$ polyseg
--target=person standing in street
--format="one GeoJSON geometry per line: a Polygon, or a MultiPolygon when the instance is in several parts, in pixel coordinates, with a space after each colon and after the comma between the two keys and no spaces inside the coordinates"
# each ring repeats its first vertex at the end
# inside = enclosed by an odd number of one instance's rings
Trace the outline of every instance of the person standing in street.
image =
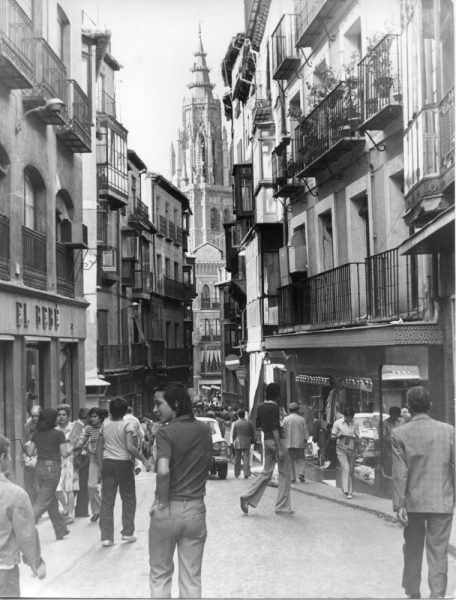
{"type": "Polygon", "coordinates": [[[351,408],[345,408],[343,412],[344,417],[335,421],[332,430],[331,435],[336,441],[336,448],[337,456],[342,472],[342,489],[344,496],[348,499],[353,499],[353,487],[355,467],[355,462],[359,438],[359,429],[358,425],[354,420],[355,411],[351,408]]]}
{"type": "MultiPolygon", "coordinates": [[[[75,516],[75,494],[79,489],[79,474],[74,464],[75,460],[73,453],[62,459],[62,464],[61,475],[57,490],[57,497],[63,509],[63,513],[66,524],[73,524],[75,516]]],[[[63,432],[68,441],[75,438],[71,435],[74,423],[70,421],[70,413],[71,407],[67,404],[61,404],[57,406],[57,429],[63,432]]],[[[74,447],[72,443],[73,451],[74,447]]]]}
{"type": "Polygon", "coordinates": [[[282,425],[284,429],[285,437],[285,443],[290,460],[291,472],[291,482],[296,482],[297,478],[301,482],[305,482],[305,449],[309,433],[305,418],[298,413],[299,405],[292,401],[289,405],[289,410],[290,414],[283,419],[282,425]]]}
{"type": "Polygon", "coordinates": [[[453,426],[432,419],[428,413],[432,404],[428,391],[420,385],[409,389],[406,394],[407,404],[412,418],[410,422],[393,430],[391,434],[392,446],[392,476],[393,506],[399,520],[404,527],[404,543],[403,547],[404,563],[402,585],[407,596],[411,598],[420,598],[420,587],[423,551],[425,542],[428,568],[428,580],[431,598],[445,598],[447,585],[448,551],[455,501],[455,430],[453,426]]]}
{"type": "Polygon", "coordinates": [[[111,418],[104,421],[99,435],[97,447],[97,458],[101,471],[102,490],[101,495],[100,517],[101,543],[103,547],[114,546],[114,507],[118,488],[122,503],[122,523],[121,540],[127,542],[135,542],[137,538],[134,534],[135,526],[136,498],[134,472],[134,458],[139,459],[144,465],[146,471],[150,471],[150,464],[137,449],[134,426],[132,422],[123,420],[128,408],[127,401],[121,396],[113,398],[110,402],[109,407],[111,418]]]}
{"type": "Polygon", "coordinates": [[[401,416],[401,409],[397,406],[392,406],[389,410],[389,417],[380,423],[378,427],[379,433],[379,439],[382,439],[382,466],[384,475],[391,477],[392,471],[392,455],[391,434],[394,429],[406,423],[405,421],[401,416]],[[380,433],[383,435],[380,437],[380,433]],[[380,428],[382,428],[381,433],[380,428]]]}
{"type": "Polygon", "coordinates": [[[101,497],[98,489],[101,478],[101,474],[97,458],[97,446],[103,420],[107,415],[107,410],[94,407],[89,410],[89,423],[85,429],[83,441],[83,447],[86,448],[89,455],[88,495],[92,514],[90,518],[91,522],[96,522],[99,518],[101,502],[101,497]]]}
{"type": "MultiPolygon", "coordinates": [[[[35,502],[37,494],[37,488],[35,471],[36,461],[36,456],[29,456],[24,452],[23,463],[24,469],[23,473],[25,490],[29,496],[32,505],[35,502]]],[[[29,418],[24,426],[23,441],[25,449],[29,447],[32,435],[36,429],[36,427],[41,409],[40,405],[32,405],[29,410],[29,418]]]]}
{"type": "Polygon", "coordinates": [[[276,383],[271,383],[266,386],[265,394],[266,399],[258,408],[256,427],[262,429],[264,437],[264,469],[240,498],[241,510],[247,515],[249,506],[256,508],[263,495],[266,488],[273,475],[275,465],[278,465],[279,474],[278,491],[275,509],[276,514],[292,514],[290,494],[291,486],[291,472],[289,459],[284,441],[281,437],[280,415],[278,403],[280,395],[280,385],[276,383]]]}
{"type": "Polygon", "coordinates": [[[250,447],[255,441],[255,428],[252,422],[247,420],[245,417],[245,412],[242,408],[237,411],[238,419],[233,423],[231,435],[234,448],[234,471],[235,477],[239,477],[241,470],[241,458],[243,463],[244,478],[248,478],[250,475],[250,447]]]}
{"type": "Polygon", "coordinates": [[[74,459],[75,467],[78,472],[79,488],[76,499],[75,514],[75,518],[88,517],[88,507],[89,503],[88,492],[88,483],[89,457],[86,451],[82,446],[82,442],[85,428],[88,422],[89,414],[89,409],[85,407],[80,407],[78,415],[78,420],[74,422],[70,436],[70,441],[75,449],[74,459]]]}
{"type": "Polygon", "coordinates": [[[205,543],[207,535],[204,497],[212,456],[212,435],[209,427],[194,417],[190,396],[182,384],[171,383],[155,391],[154,399],[155,407],[164,426],[159,429],[156,436],[157,452],[157,469],[155,499],[150,511],[149,548],[150,574],[150,592],[152,598],[171,598],[172,577],[174,569],[173,557],[176,546],[179,560],[179,598],[202,598],[201,571],[205,543]]]}
{"type": "Polygon", "coordinates": [[[9,470],[11,461],[9,439],[0,434],[0,597],[12,598],[20,596],[20,579],[19,564],[22,552],[24,563],[30,566],[34,574],[40,579],[44,579],[46,575],[46,566],[41,556],[40,542],[38,532],[35,525],[34,515],[31,503],[27,493],[21,488],[10,481],[5,475],[9,470]]]}

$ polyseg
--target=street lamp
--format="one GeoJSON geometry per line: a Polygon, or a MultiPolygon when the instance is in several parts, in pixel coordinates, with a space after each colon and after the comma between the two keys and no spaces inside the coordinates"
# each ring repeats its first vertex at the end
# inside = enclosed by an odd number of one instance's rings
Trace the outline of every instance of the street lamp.
{"type": "Polygon", "coordinates": [[[65,104],[61,99],[57,98],[49,98],[45,103],[45,104],[31,109],[25,112],[22,116],[22,118],[17,120],[15,130],[16,134],[20,132],[22,128],[22,122],[26,116],[36,112],[44,112],[48,111],[53,113],[57,113],[61,111],[65,104]]]}

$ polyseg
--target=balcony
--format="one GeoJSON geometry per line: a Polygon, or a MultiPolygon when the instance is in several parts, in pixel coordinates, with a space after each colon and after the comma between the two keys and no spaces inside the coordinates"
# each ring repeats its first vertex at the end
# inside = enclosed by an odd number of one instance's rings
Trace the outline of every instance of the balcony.
{"type": "Polygon", "coordinates": [[[196,290],[196,285],[193,281],[193,283],[184,283],[184,301],[190,301],[194,299],[197,295],[196,290]]]}
{"type": "Polygon", "coordinates": [[[22,229],[23,253],[23,283],[27,286],[43,290],[47,290],[47,267],[46,250],[47,240],[46,235],[27,228],[23,226],[22,229]]]}
{"type": "Polygon", "coordinates": [[[193,353],[191,348],[166,348],[166,368],[181,366],[187,367],[191,367],[193,363],[193,353]]]}
{"type": "Polygon", "coordinates": [[[104,373],[107,371],[123,370],[130,365],[129,350],[129,345],[105,345],[99,344],[97,350],[97,364],[99,372],[104,373]]]}
{"type": "Polygon", "coordinates": [[[97,210],[97,245],[106,246],[108,241],[108,212],[104,210],[97,210]]]}
{"type": "Polygon", "coordinates": [[[272,169],[272,173],[274,185],[274,198],[284,198],[292,196],[297,192],[301,191],[304,186],[303,182],[296,175],[303,170],[303,164],[302,157],[298,149],[299,140],[291,139],[290,145],[282,144],[273,152],[272,169]]]}
{"type": "Polygon", "coordinates": [[[252,122],[253,128],[259,126],[268,124],[273,125],[274,121],[272,111],[272,102],[270,98],[265,98],[257,97],[252,111],[252,122]]]}
{"type": "Polygon", "coordinates": [[[136,259],[130,258],[122,258],[122,285],[129,287],[133,287],[135,282],[136,259]]]}
{"type": "Polygon", "coordinates": [[[0,214],[0,280],[4,280],[8,281],[10,278],[10,223],[9,218],[4,215],[0,214]]]}
{"type": "Polygon", "coordinates": [[[328,31],[327,24],[334,14],[338,6],[340,6],[344,0],[298,0],[298,11],[296,27],[296,47],[313,47],[316,41],[323,31],[328,31]]]}
{"type": "Polygon", "coordinates": [[[131,363],[133,367],[139,367],[141,366],[146,367],[148,364],[148,350],[146,345],[142,343],[138,344],[132,343],[131,346],[131,363]]]}
{"type": "MultiPolygon", "coordinates": [[[[42,38],[32,40],[33,44],[35,63],[34,85],[31,89],[23,91],[22,103],[25,111],[41,107],[51,98],[58,98],[64,102],[65,108],[67,104],[67,76],[65,66],[46,41],[42,38]]],[[[41,110],[36,112],[36,116],[45,124],[57,125],[65,125],[67,117],[66,110],[63,109],[59,111],[47,110],[41,110]]]]}
{"type": "Polygon", "coordinates": [[[168,231],[167,222],[166,218],[160,215],[159,218],[159,224],[158,233],[163,236],[166,237],[168,236],[168,231]]]}
{"type": "Polygon", "coordinates": [[[182,227],[178,226],[177,225],[176,230],[175,242],[180,245],[183,245],[183,231],[182,227]]]}
{"type": "Polygon", "coordinates": [[[454,85],[445,96],[440,103],[440,121],[441,147],[440,151],[441,161],[441,172],[444,179],[450,178],[454,180],[455,142],[455,119],[454,96],[454,85]]]}
{"type": "Polygon", "coordinates": [[[175,241],[176,237],[176,224],[170,221],[168,224],[168,237],[171,241],[175,241]]]}
{"type": "Polygon", "coordinates": [[[239,63],[239,67],[234,77],[234,83],[232,95],[233,100],[239,99],[244,105],[248,100],[255,72],[255,61],[253,55],[250,50],[250,45],[244,44],[242,51],[242,57],[239,63]]]}
{"type": "Polygon", "coordinates": [[[357,147],[364,144],[364,139],[358,131],[360,117],[357,92],[345,82],[340,82],[332,92],[305,118],[297,129],[299,138],[298,149],[302,157],[303,168],[298,177],[316,176],[329,165],[352,151],[357,147]]]}
{"type": "Polygon", "coordinates": [[[205,298],[201,298],[200,303],[201,310],[220,310],[221,305],[219,301],[209,299],[205,298]]]}
{"type": "Polygon", "coordinates": [[[139,200],[136,200],[134,208],[128,217],[128,224],[137,231],[140,232],[143,230],[151,230],[152,225],[149,219],[149,210],[146,204],[139,200]]]}
{"type": "Polygon", "coordinates": [[[0,0],[0,81],[10,89],[24,89],[31,88],[34,82],[33,61],[33,50],[31,40],[33,33],[33,23],[15,0],[0,0]]]}
{"type": "Polygon", "coordinates": [[[57,290],[58,294],[68,297],[74,297],[75,293],[74,270],[74,253],[72,249],[67,247],[65,243],[56,243],[56,268],[57,290]]]}
{"type": "Polygon", "coordinates": [[[149,355],[150,365],[163,365],[165,358],[165,344],[163,340],[157,340],[149,339],[147,340],[149,351],[149,355]]]}
{"type": "Polygon", "coordinates": [[[116,119],[116,103],[115,98],[106,92],[105,90],[100,89],[98,90],[97,107],[97,111],[113,118],[116,119]]]}
{"type": "Polygon", "coordinates": [[[399,35],[388,34],[367,54],[359,64],[360,99],[362,97],[362,119],[361,130],[382,130],[390,123],[402,115],[402,93],[400,77],[399,35]]]}
{"type": "Polygon", "coordinates": [[[164,284],[163,288],[164,296],[177,300],[183,300],[185,291],[185,284],[181,281],[177,280],[164,276],[163,278],[164,284]]]}
{"type": "Polygon", "coordinates": [[[150,294],[153,288],[153,274],[148,271],[144,270],[137,270],[134,275],[134,280],[132,292],[132,296],[135,301],[141,299],[146,300],[150,300],[150,294]]]}
{"type": "Polygon", "coordinates": [[[358,324],[366,320],[366,298],[364,288],[365,267],[363,263],[349,263],[298,282],[284,287],[280,289],[279,304],[279,327],[307,326],[309,328],[316,328],[335,327],[358,324]]]}
{"type": "Polygon", "coordinates": [[[296,41],[295,37],[296,31],[296,15],[292,14],[285,14],[281,19],[278,25],[272,34],[271,38],[272,52],[272,77],[276,80],[288,80],[295,75],[300,65],[301,60],[299,52],[296,48],[296,41]]]}
{"type": "Polygon", "coordinates": [[[68,114],[68,119],[64,125],[59,125],[56,129],[56,134],[68,148],[72,153],[90,153],[92,149],[91,138],[91,133],[92,119],[90,101],[78,84],[73,80],[67,80],[68,114]]]}

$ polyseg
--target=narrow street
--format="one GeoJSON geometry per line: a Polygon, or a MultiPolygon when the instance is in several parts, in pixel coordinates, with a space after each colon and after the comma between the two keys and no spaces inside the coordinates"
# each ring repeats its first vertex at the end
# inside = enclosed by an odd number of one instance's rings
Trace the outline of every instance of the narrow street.
{"type": "MultiPolygon", "coordinates": [[[[239,496],[249,482],[233,478],[231,466],[227,481],[210,478],[207,491],[208,534],[203,567],[203,596],[214,598],[288,598],[317,597],[357,598],[362,597],[399,598],[404,596],[401,586],[402,554],[402,535],[400,526],[385,521],[374,515],[293,491],[292,502],[296,515],[278,517],[274,513],[276,489],[268,487],[260,506],[245,516],[239,509],[239,496]]],[[[141,598],[149,596],[148,579],[148,509],[152,501],[155,475],[141,473],[137,479],[138,508],[136,518],[137,544],[119,543],[120,533],[113,548],[100,547],[99,526],[80,518],[71,526],[71,533],[65,541],[56,543],[48,518],[39,523],[43,554],[48,566],[48,576],[43,582],[32,578],[27,567],[21,569],[22,597],[57,598],[81,597],[86,598],[141,598]]],[[[450,578],[448,593],[455,589],[455,560],[450,557],[450,578]]],[[[429,596],[425,567],[423,572],[422,597],[429,596]]],[[[115,526],[116,533],[120,530],[120,503],[118,498],[115,526]]],[[[173,597],[178,597],[177,585],[173,585],[173,597]]]]}

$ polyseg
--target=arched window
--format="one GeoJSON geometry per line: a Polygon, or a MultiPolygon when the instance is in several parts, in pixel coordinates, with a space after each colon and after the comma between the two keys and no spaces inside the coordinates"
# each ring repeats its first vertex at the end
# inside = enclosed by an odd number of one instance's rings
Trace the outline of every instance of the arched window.
{"type": "Polygon", "coordinates": [[[230,221],[231,221],[230,209],[224,209],[223,214],[223,222],[226,223],[230,221]]]}
{"type": "Polygon", "coordinates": [[[26,228],[45,233],[47,226],[46,218],[45,195],[45,188],[43,180],[40,174],[34,167],[29,166],[24,170],[23,179],[23,223],[26,228]]]}
{"type": "Polygon", "coordinates": [[[36,226],[36,205],[35,190],[30,175],[24,172],[24,225],[28,228],[34,230],[36,226]]]}
{"type": "Polygon", "coordinates": [[[212,231],[219,231],[220,227],[220,215],[218,210],[214,207],[215,208],[211,208],[210,217],[210,226],[212,231]]]}
{"type": "Polygon", "coordinates": [[[206,149],[205,140],[203,135],[200,131],[197,136],[197,163],[198,169],[203,176],[206,177],[206,167],[205,169],[206,161],[206,149]]]}
{"type": "Polygon", "coordinates": [[[201,291],[201,307],[202,309],[206,309],[210,308],[210,290],[208,285],[204,284],[201,291]]]}

